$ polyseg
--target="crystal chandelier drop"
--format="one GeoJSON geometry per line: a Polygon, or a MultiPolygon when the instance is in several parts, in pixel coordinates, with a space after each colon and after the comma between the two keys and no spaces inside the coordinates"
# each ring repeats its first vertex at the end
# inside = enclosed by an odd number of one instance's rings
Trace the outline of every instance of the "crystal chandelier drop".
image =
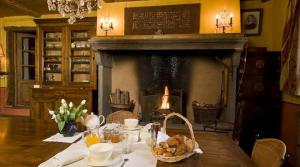
{"type": "Polygon", "coordinates": [[[101,8],[102,4],[101,5],[101,0],[47,0],[48,7],[49,11],[55,11],[57,10],[64,18],[67,14],[69,16],[68,23],[71,24],[72,24],[77,21],[76,20],[77,18],[79,19],[83,19],[87,13],[91,12],[94,7],[96,7],[101,8]]]}

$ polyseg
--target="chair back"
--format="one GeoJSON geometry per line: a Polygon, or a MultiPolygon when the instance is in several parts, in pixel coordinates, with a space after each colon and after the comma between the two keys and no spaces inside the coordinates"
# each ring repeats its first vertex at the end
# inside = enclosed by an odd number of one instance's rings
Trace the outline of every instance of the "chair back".
{"type": "Polygon", "coordinates": [[[121,110],[121,111],[114,112],[108,115],[107,119],[107,123],[119,123],[123,124],[125,119],[129,119],[132,118],[136,119],[138,118],[133,112],[125,111],[121,110]]]}
{"type": "Polygon", "coordinates": [[[280,167],[282,164],[285,157],[286,151],[286,147],[284,143],[280,140],[271,138],[268,138],[264,139],[257,139],[254,145],[251,158],[253,162],[258,166],[256,167],[280,167]]]}

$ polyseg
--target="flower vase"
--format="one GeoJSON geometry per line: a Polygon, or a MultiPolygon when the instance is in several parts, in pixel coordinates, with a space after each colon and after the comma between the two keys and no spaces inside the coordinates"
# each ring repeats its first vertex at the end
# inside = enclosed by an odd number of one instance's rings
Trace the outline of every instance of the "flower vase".
{"type": "Polygon", "coordinates": [[[70,137],[74,135],[77,130],[77,125],[75,121],[69,121],[68,123],[67,121],[64,127],[60,133],[65,137],[70,137]]]}

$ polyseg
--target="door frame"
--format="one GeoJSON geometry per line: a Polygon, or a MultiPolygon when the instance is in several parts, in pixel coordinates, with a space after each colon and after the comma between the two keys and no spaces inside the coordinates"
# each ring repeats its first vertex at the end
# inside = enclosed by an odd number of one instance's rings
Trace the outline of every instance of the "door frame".
{"type": "MultiPolygon", "coordinates": [[[[14,41],[16,41],[16,33],[20,33],[37,32],[37,28],[35,27],[23,27],[7,26],[9,27],[4,27],[4,29],[6,32],[6,56],[7,54],[6,61],[6,65],[8,74],[7,81],[7,92],[8,90],[7,99],[7,104],[8,106],[17,107],[16,105],[17,103],[17,97],[15,96],[16,92],[15,91],[16,89],[14,88],[18,85],[15,82],[16,71],[15,70],[16,60],[14,54],[15,52],[16,54],[16,47],[14,41]]],[[[35,76],[35,80],[36,82],[36,78],[35,76]]],[[[26,107],[21,107],[24,108],[26,107]]]]}

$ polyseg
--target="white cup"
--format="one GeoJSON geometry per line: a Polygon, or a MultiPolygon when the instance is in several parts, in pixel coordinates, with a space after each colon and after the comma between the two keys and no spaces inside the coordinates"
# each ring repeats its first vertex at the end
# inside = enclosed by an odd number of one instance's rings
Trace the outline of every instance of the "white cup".
{"type": "Polygon", "coordinates": [[[98,162],[101,161],[99,162],[107,160],[111,157],[113,149],[113,145],[108,143],[100,143],[92,145],[89,147],[90,155],[91,160],[98,162]]]}
{"type": "Polygon", "coordinates": [[[124,122],[125,126],[129,128],[133,128],[137,127],[139,120],[137,119],[125,119],[124,122]]]}

